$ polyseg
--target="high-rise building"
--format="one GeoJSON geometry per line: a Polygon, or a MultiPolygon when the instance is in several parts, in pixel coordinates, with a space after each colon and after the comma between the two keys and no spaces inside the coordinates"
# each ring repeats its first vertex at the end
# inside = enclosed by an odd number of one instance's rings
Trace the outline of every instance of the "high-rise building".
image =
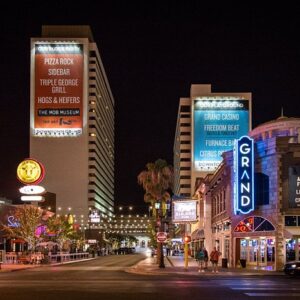
{"type": "Polygon", "coordinates": [[[101,218],[108,219],[113,216],[114,208],[114,100],[98,49],[89,26],[42,26],[42,37],[31,38],[31,102],[30,125],[30,156],[41,162],[45,168],[45,178],[41,184],[49,191],[56,194],[56,212],[62,214],[73,213],[75,222],[84,226],[88,224],[89,211],[97,212],[101,218]]]}
{"type": "Polygon", "coordinates": [[[207,175],[215,172],[222,160],[222,153],[232,149],[235,139],[247,134],[251,128],[251,93],[212,93],[210,84],[199,84],[191,86],[190,97],[186,98],[180,98],[176,129],[173,153],[174,151],[174,193],[184,197],[192,197],[199,180],[207,175]]]}

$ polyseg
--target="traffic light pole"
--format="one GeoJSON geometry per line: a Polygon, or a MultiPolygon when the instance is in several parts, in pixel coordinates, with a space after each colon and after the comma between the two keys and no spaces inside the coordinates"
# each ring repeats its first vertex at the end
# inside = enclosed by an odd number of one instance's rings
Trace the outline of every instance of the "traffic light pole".
{"type": "Polygon", "coordinates": [[[188,244],[188,242],[185,237],[184,252],[184,265],[186,272],[188,268],[188,247],[189,249],[188,244]]]}

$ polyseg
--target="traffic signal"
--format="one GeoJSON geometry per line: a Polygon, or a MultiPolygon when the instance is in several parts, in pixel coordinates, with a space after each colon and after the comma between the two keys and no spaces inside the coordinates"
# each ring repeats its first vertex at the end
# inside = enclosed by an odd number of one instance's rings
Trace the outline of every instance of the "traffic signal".
{"type": "Polygon", "coordinates": [[[185,236],[184,239],[185,243],[190,243],[191,241],[191,236],[185,236]]]}

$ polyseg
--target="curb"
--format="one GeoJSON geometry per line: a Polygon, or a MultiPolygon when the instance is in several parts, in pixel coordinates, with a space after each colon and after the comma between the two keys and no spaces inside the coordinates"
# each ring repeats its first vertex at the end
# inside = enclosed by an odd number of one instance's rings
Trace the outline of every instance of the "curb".
{"type": "Polygon", "coordinates": [[[88,261],[96,259],[97,258],[89,258],[87,259],[77,260],[73,261],[69,261],[58,263],[51,264],[39,265],[28,267],[25,266],[20,268],[14,269],[2,269],[1,268],[0,273],[4,273],[20,271],[32,269],[39,268],[51,267],[56,266],[60,266],[62,265],[76,263],[81,262],[88,261]]]}

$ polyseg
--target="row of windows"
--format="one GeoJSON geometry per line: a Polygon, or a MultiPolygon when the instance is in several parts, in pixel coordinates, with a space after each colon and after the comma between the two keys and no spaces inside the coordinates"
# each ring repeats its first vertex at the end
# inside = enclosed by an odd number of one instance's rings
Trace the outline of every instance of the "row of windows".
{"type": "Polygon", "coordinates": [[[191,179],[191,176],[187,175],[184,175],[180,176],[180,179],[191,179]]]}
{"type": "Polygon", "coordinates": [[[180,135],[183,136],[190,136],[191,134],[191,132],[180,132],[180,135]]]}
{"type": "Polygon", "coordinates": [[[95,190],[101,191],[99,192],[102,193],[103,199],[107,201],[107,202],[112,201],[113,201],[113,190],[108,190],[106,186],[104,186],[102,182],[89,181],[89,185],[92,185],[95,192],[95,190]],[[101,184],[98,184],[99,183],[101,184]]]}
{"type": "Polygon", "coordinates": [[[108,208],[109,206],[113,206],[113,199],[107,199],[101,195],[102,194],[104,193],[101,190],[100,192],[101,194],[97,191],[93,189],[89,189],[88,192],[91,193],[95,194],[96,196],[93,200],[100,204],[104,207],[108,208]]]}
{"type": "Polygon", "coordinates": [[[300,216],[285,216],[285,226],[300,226],[300,216]]]}
{"type": "Polygon", "coordinates": [[[180,161],[183,162],[190,162],[191,160],[191,158],[180,158],[180,161]]]}
{"type": "Polygon", "coordinates": [[[182,149],[181,148],[180,153],[190,153],[191,150],[189,149],[182,149]]]}
{"type": "Polygon", "coordinates": [[[180,144],[191,144],[191,141],[182,140],[181,142],[180,140],[180,144]]]}
{"type": "Polygon", "coordinates": [[[180,112],[190,112],[191,107],[189,106],[191,105],[182,105],[180,108],[180,112]]]}
{"type": "Polygon", "coordinates": [[[218,192],[217,195],[212,198],[212,215],[213,217],[222,213],[226,210],[226,195],[225,190],[222,190],[218,192]]]}
{"type": "Polygon", "coordinates": [[[181,113],[180,116],[180,118],[190,118],[190,114],[181,113]]]}
{"type": "Polygon", "coordinates": [[[106,151],[102,144],[99,140],[98,143],[95,141],[89,141],[89,145],[96,145],[94,146],[98,149],[95,151],[95,150],[90,148],[89,151],[90,152],[95,152],[96,154],[102,162],[103,164],[111,175],[112,176],[113,176],[114,164],[113,166],[114,162],[113,160],[109,158],[109,156],[105,154],[106,152],[106,151]],[[101,157],[100,155],[101,153],[101,157]]]}
{"type": "Polygon", "coordinates": [[[180,188],[191,188],[191,185],[189,184],[182,184],[181,183],[180,188]]]}

